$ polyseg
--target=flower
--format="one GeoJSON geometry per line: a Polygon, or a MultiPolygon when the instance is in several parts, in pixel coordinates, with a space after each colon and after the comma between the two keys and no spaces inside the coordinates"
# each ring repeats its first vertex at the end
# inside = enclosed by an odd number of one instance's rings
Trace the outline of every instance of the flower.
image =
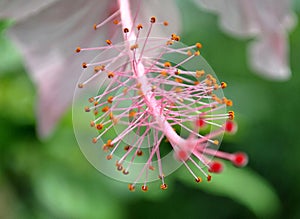
{"type": "MultiPolygon", "coordinates": [[[[44,137],[48,136],[61,116],[70,105],[72,100],[73,95],[80,73],[78,66],[82,58],[73,53],[73,48],[79,44],[87,46],[95,46],[102,42],[107,38],[113,38],[115,43],[118,39],[113,37],[116,27],[111,23],[102,27],[100,36],[94,33],[90,25],[104,19],[118,9],[117,1],[109,0],[75,0],[71,1],[67,0],[48,0],[42,1],[28,0],[25,5],[23,0],[5,0],[0,2],[0,18],[10,18],[15,19],[16,23],[8,30],[8,34],[20,50],[25,60],[25,64],[32,79],[38,88],[37,118],[38,126],[38,133],[40,137],[44,137]]],[[[177,31],[180,25],[177,9],[172,0],[161,1],[131,0],[134,10],[140,10],[139,15],[150,17],[153,11],[163,19],[168,18],[173,29],[177,31]],[[169,18],[164,11],[167,7],[169,18]]],[[[84,56],[87,60],[92,58],[93,54],[86,53],[84,56]]],[[[163,33],[164,29],[158,30],[158,26],[157,31],[163,33]]]]}
{"type": "Polygon", "coordinates": [[[287,33],[290,31],[295,24],[296,18],[290,9],[290,0],[254,0],[250,1],[246,0],[225,0],[221,1],[209,0],[195,0],[195,2],[205,9],[215,12],[220,16],[220,24],[224,31],[234,36],[243,38],[248,37],[256,37],[249,47],[249,54],[250,58],[249,62],[254,71],[255,71],[265,78],[276,80],[286,80],[290,78],[291,72],[289,65],[289,50],[287,33]]]}
{"type": "Polygon", "coordinates": [[[142,183],[141,190],[148,191],[148,181],[161,179],[161,189],[168,189],[164,178],[181,165],[185,166],[197,183],[201,182],[203,175],[209,182],[212,176],[206,172],[220,173],[224,166],[218,161],[210,161],[215,156],[222,159],[229,160],[238,167],[244,166],[247,162],[247,156],[240,152],[232,154],[220,151],[218,149],[224,132],[234,133],[236,129],[233,111],[227,111],[226,107],[232,106],[232,101],[223,96],[222,90],[228,85],[224,82],[220,83],[209,66],[200,55],[201,43],[190,46],[186,46],[179,42],[181,37],[174,33],[167,37],[153,37],[155,28],[167,26],[168,22],[151,16],[148,22],[142,23],[132,15],[129,0],[119,0],[120,10],[113,14],[101,23],[94,25],[95,29],[102,28],[104,24],[112,20],[116,25],[121,24],[124,42],[115,44],[113,40],[106,38],[106,45],[98,47],[78,47],[74,50],[79,54],[94,51],[101,52],[91,61],[82,62],[83,71],[74,97],[73,116],[74,127],[77,139],[83,152],[89,160],[98,170],[115,179],[130,182],[128,189],[134,191],[138,183],[142,183]],[[109,166],[102,162],[105,158],[111,162],[109,166]],[[120,20],[114,19],[120,13],[120,20]],[[90,131],[86,130],[86,126],[90,126],[90,131]],[[83,107],[84,103],[89,105],[83,107]]]}

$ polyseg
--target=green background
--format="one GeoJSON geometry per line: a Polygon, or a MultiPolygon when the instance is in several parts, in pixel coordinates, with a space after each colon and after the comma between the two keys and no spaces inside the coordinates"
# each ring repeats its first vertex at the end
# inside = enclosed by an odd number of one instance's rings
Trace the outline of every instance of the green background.
{"type": "MultiPolygon", "coordinates": [[[[220,80],[228,83],[225,94],[234,101],[234,109],[239,127],[238,133],[234,136],[225,136],[221,149],[229,152],[243,150],[249,155],[250,161],[245,169],[235,169],[230,164],[226,165],[224,174],[215,176],[212,183],[196,184],[184,168],[167,177],[169,187],[168,191],[161,191],[156,184],[150,185],[149,192],[145,193],[138,191],[132,193],[128,191],[126,184],[114,181],[104,176],[92,167],[81,153],[74,136],[72,127],[71,110],[66,113],[51,138],[44,141],[38,139],[35,131],[36,127],[35,110],[36,89],[30,80],[20,57],[5,34],[5,29],[9,26],[9,22],[0,22],[0,194],[0,218],[154,218],[300,218],[300,161],[300,121],[298,113],[300,112],[300,24],[290,33],[290,59],[293,75],[291,79],[285,82],[274,82],[263,79],[250,70],[247,65],[247,46],[251,39],[238,40],[225,34],[220,30],[216,16],[200,10],[188,1],[179,1],[183,20],[182,42],[189,45],[199,41],[203,44],[202,54],[214,69],[220,80]]],[[[295,10],[300,14],[300,4],[296,1],[295,10]]]]}

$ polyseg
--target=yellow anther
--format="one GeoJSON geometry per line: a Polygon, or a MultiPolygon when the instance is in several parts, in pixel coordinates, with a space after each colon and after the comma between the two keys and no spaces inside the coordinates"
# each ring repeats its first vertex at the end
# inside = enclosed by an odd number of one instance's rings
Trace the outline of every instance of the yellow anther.
{"type": "Polygon", "coordinates": [[[164,21],[163,24],[164,26],[168,26],[170,24],[166,21],[164,21]]]}
{"type": "Polygon", "coordinates": [[[227,83],[223,82],[221,82],[221,88],[224,89],[227,87],[227,83]]]}
{"type": "Polygon", "coordinates": [[[205,72],[204,70],[196,70],[196,74],[195,72],[196,78],[200,78],[200,77],[204,76],[205,72]]]}
{"type": "Polygon", "coordinates": [[[234,113],[234,111],[229,111],[228,114],[229,120],[233,120],[235,116],[234,113]]]}
{"type": "Polygon", "coordinates": [[[188,56],[192,56],[192,52],[189,50],[188,49],[187,54],[188,56]]]}
{"type": "Polygon", "coordinates": [[[113,24],[118,25],[119,24],[119,20],[115,19],[113,22],[113,24]]]}
{"type": "Polygon", "coordinates": [[[176,87],[175,89],[175,93],[179,93],[182,92],[182,88],[180,87],[176,87]]]}
{"type": "Polygon", "coordinates": [[[84,107],[85,112],[90,112],[90,108],[86,106],[87,107],[84,107]]]}
{"type": "Polygon", "coordinates": [[[93,127],[95,126],[95,122],[94,121],[90,121],[90,126],[93,127]]]}
{"type": "Polygon", "coordinates": [[[100,71],[104,71],[105,70],[105,66],[103,65],[99,65],[101,66],[96,66],[95,65],[94,70],[96,73],[100,71]]]}
{"type": "Polygon", "coordinates": [[[219,145],[219,141],[218,140],[214,140],[213,143],[213,144],[218,145],[219,145]]]}
{"type": "Polygon", "coordinates": [[[194,54],[195,56],[199,56],[200,55],[200,51],[196,51],[194,54]]]}
{"type": "Polygon", "coordinates": [[[178,41],[180,41],[180,36],[176,35],[177,34],[172,34],[171,36],[171,40],[178,41]]]}

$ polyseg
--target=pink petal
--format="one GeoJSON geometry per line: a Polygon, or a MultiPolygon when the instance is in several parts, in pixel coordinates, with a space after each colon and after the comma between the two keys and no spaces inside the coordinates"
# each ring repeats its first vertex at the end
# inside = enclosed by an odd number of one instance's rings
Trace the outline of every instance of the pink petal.
{"type": "Polygon", "coordinates": [[[38,11],[42,10],[47,7],[53,3],[58,0],[25,0],[27,1],[21,0],[1,0],[0,5],[0,19],[5,18],[17,20],[17,21],[23,19],[28,16],[29,16],[39,12],[38,11]]]}
{"type": "Polygon", "coordinates": [[[259,75],[260,73],[263,77],[274,80],[285,80],[289,79],[291,75],[291,71],[288,64],[288,46],[285,32],[273,32],[260,37],[250,45],[249,49],[250,63],[254,70],[256,70],[259,75]]]}
{"type": "Polygon", "coordinates": [[[111,5],[109,0],[100,2],[97,0],[75,0],[71,1],[65,0],[61,0],[42,10],[25,20],[18,23],[8,31],[11,36],[25,58],[26,64],[33,80],[38,85],[38,131],[40,136],[44,137],[49,135],[57,121],[71,103],[75,87],[82,70],[81,63],[87,60],[91,60],[95,54],[88,53],[77,55],[74,51],[78,45],[98,45],[105,41],[107,35],[102,33],[108,33],[108,30],[104,30],[98,33],[94,31],[93,24],[103,20],[109,15],[110,11],[108,8],[111,5]]]}
{"type": "Polygon", "coordinates": [[[211,0],[194,0],[205,8],[219,13],[221,26],[225,32],[238,37],[251,37],[255,36],[259,38],[250,47],[250,63],[253,69],[266,78],[278,80],[285,80],[289,78],[291,73],[290,71],[288,58],[289,50],[288,45],[287,32],[295,25],[296,21],[295,15],[290,11],[290,0],[225,0],[221,1],[211,0]]]}
{"type": "Polygon", "coordinates": [[[232,34],[236,36],[243,37],[247,37],[263,33],[266,29],[271,28],[279,28],[287,30],[292,28],[295,23],[295,15],[291,12],[290,7],[290,0],[222,0],[223,1],[215,0],[195,0],[200,6],[207,9],[217,13],[220,17],[221,26],[227,33],[232,34]]]}

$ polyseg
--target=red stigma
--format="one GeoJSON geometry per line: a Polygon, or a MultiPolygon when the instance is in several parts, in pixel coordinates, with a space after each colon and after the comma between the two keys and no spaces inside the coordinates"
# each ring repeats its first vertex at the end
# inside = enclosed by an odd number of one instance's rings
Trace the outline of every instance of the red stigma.
{"type": "Polygon", "coordinates": [[[231,120],[227,120],[229,121],[226,121],[225,126],[225,131],[228,133],[234,134],[236,132],[237,128],[237,126],[235,122],[231,120]]]}
{"type": "Polygon", "coordinates": [[[196,125],[201,128],[205,126],[206,123],[205,123],[204,119],[201,118],[197,119],[196,124],[196,125]]]}
{"type": "Polygon", "coordinates": [[[248,162],[248,158],[246,154],[241,152],[237,152],[239,153],[236,153],[232,156],[234,156],[232,160],[231,161],[234,165],[238,167],[242,167],[246,165],[248,162]]]}
{"type": "Polygon", "coordinates": [[[211,163],[209,168],[208,171],[214,173],[221,173],[223,171],[223,167],[222,163],[214,161],[214,162],[211,163]]]}

